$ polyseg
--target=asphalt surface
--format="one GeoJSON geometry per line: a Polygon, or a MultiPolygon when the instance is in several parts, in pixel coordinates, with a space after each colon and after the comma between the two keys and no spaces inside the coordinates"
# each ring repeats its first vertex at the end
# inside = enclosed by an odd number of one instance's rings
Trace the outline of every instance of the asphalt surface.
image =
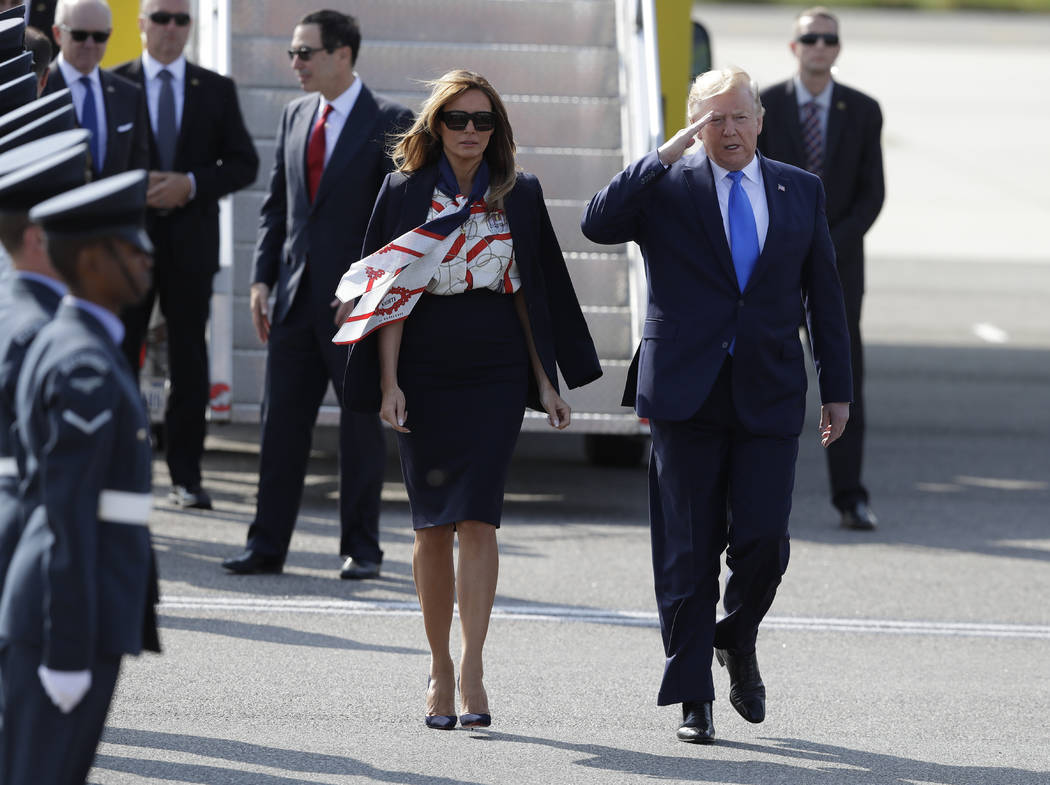
{"type": "MultiPolygon", "coordinates": [[[[209,442],[204,481],[217,499],[213,513],[181,512],[166,502],[164,462],[156,462],[157,508],[152,522],[162,579],[161,633],[166,652],[127,661],[90,782],[105,785],[167,782],[248,785],[339,783],[668,782],[869,785],[900,783],[1044,785],[1050,780],[1050,255],[1042,232],[1050,211],[1030,172],[1050,153],[1050,18],[850,12],[844,16],[843,80],[878,94],[886,115],[887,207],[871,235],[865,320],[870,418],[866,474],[881,527],[871,534],[842,531],[827,500],[826,474],[813,420],[802,438],[791,528],[792,564],[758,642],[769,699],[767,722],[749,726],[730,709],[726,674],[716,667],[715,746],[698,748],[675,741],[676,709],[654,705],[662,664],[650,570],[644,469],[598,469],[585,463],[579,434],[523,434],[512,470],[501,537],[501,577],[488,644],[486,678],[494,720],[491,731],[431,732],[421,723],[428,656],[411,577],[408,508],[393,449],[388,466],[382,522],[383,578],[361,583],[338,581],[335,464],[331,431],[319,429],[304,505],[284,575],[226,576],[218,561],[241,548],[254,509],[257,451],[252,427],[214,427],[209,442]],[[1014,149],[1006,161],[985,146],[993,143],[1014,149]]],[[[791,10],[703,6],[715,40],[716,63],[738,62],[769,82],[791,70],[782,47],[791,10]]]]}

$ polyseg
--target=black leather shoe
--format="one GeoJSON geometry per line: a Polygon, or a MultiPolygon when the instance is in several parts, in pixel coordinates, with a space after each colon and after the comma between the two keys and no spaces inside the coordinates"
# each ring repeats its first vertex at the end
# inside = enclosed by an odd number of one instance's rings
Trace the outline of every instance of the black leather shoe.
{"type": "Polygon", "coordinates": [[[347,557],[341,569],[340,574],[340,579],[361,580],[378,578],[380,575],[380,563],[359,560],[352,557],[347,557]]]}
{"type": "Polygon", "coordinates": [[[874,530],[877,525],[877,518],[867,503],[863,501],[841,511],[841,527],[848,529],[866,531],[874,530]]]}
{"type": "Polygon", "coordinates": [[[279,574],[283,571],[283,559],[273,556],[265,555],[253,550],[246,550],[237,556],[226,559],[222,562],[222,567],[235,574],[262,574],[266,573],[279,574]]]}
{"type": "Polygon", "coordinates": [[[744,719],[753,723],[761,723],[765,717],[765,689],[759,670],[755,652],[741,654],[729,649],[716,649],[715,653],[719,664],[727,668],[731,680],[730,695],[730,702],[744,719]]]}
{"type": "Polygon", "coordinates": [[[683,716],[683,722],[676,735],[679,740],[690,743],[705,744],[714,743],[715,733],[712,716],[712,701],[699,701],[697,702],[683,702],[682,706],[683,716]]]}

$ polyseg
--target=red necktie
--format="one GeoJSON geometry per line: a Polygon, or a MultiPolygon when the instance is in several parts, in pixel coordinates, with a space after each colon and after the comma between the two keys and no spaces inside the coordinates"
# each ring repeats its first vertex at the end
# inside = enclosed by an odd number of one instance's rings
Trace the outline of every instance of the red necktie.
{"type": "Polygon", "coordinates": [[[325,106],[321,116],[312,129],[307,148],[307,165],[308,189],[311,203],[314,201],[323,172],[325,162],[326,140],[325,125],[328,117],[332,110],[332,103],[325,106]]]}

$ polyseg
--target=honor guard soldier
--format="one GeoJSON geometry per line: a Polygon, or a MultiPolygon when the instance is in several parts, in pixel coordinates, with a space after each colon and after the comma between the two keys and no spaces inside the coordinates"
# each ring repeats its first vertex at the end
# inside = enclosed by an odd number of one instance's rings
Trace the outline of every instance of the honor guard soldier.
{"type": "Polygon", "coordinates": [[[22,495],[27,524],[13,555],[0,605],[0,662],[5,718],[0,736],[0,780],[7,785],[81,785],[88,774],[111,701],[123,655],[159,649],[154,605],[158,598],[156,571],[147,520],[152,504],[149,423],[142,399],[119,348],[123,329],[117,313],[140,300],[150,285],[152,247],[143,225],[148,173],[137,169],[77,188],[41,203],[30,211],[30,220],[43,226],[52,262],[71,290],[51,322],[41,330],[25,358],[16,396],[17,425],[26,464],[22,495]]]}
{"type": "Polygon", "coordinates": [[[4,170],[5,159],[16,157],[22,148],[0,157],[0,241],[9,254],[15,271],[13,278],[4,284],[5,296],[0,311],[0,590],[3,585],[11,555],[21,533],[23,521],[19,499],[20,472],[16,458],[17,437],[13,433],[16,385],[28,348],[40,330],[52,319],[66,288],[49,259],[42,229],[29,221],[28,213],[31,207],[53,196],[84,184],[87,180],[88,148],[82,136],[84,132],[72,132],[81,142],[70,147],[67,134],[32,143],[37,160],[23,160],[21,166],[12,172],[4,170]]]}

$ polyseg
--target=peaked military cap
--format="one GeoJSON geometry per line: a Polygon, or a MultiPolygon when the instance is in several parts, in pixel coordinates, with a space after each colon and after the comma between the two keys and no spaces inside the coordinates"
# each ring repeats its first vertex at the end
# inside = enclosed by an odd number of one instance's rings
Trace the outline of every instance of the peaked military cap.
{"type": "Polygon", "coordinates": [[[17,18],[11,18],[0,20],[0,62],[13,58],[22,53],[25,49],[24,44],[25,20],[22,15],[17,18]]]}
{"type": "Polygon", "coordinates": [[[20,4],[22,5],[15,6],[0,12],[0,21],[11,19],[20,19],[24,20],[26,17],[26,9],[25,4],[20,4]]]}
{"type": "Polygon", "coordinates": [[[5,176],[0,177],[0,210],[26,212],[43,201],[83,185],[88,181],[89,155],[88,144],[82,143],[75,146],[57,150],[46,156],[5,176]]]}
{"type": "Polygon", "coordinates": [[[32,52],[26,51],[21,54],[0,63],[0,84],[3,84],[23,75],[30,73],[33,69],[34,59],[32,52]]]}
{"type": "Polygon", "coordinates": [[[0,177],[5,176],[22,167],[33,163],[42,158],[81,143],[87,143],[90,137],[90,132],[85,129],[77,128],[48,136],[15,148],[4,153],[0,154],[0,177]]]}
{"type": "Polygon", "coordinates": [[[62,108],[67,105],[73,106],[71,92],[67,87],[63,89],[37,99],[26,105],[0,116],[0,138],[49,113],[62,108]]]}
{"type": "Polygon", "coordinates": [[[71,103],[66,106],[43,116],[0,138],[0,153],[6,152],[27,143],[62,131],[71,130],[77,127],[74,107],[71,103]]]}
{"type": "Polygon", "coordinates": [[[132,170],[84,185],[51,198],[33,207],[29,214],[30,221],[41,225],[47,234],[86,239],[109,237],[118,237],[147,253],[153,253],[153,247],[145,229],[145,213],[148,173],[144,170],[132,170]]]}
{"type": "Polygon", "coordinates": [[[38,81],[35,73],[27,73],[0,85],[0,114],[4,114],[33,102],[37,97],[38,81]]]}

